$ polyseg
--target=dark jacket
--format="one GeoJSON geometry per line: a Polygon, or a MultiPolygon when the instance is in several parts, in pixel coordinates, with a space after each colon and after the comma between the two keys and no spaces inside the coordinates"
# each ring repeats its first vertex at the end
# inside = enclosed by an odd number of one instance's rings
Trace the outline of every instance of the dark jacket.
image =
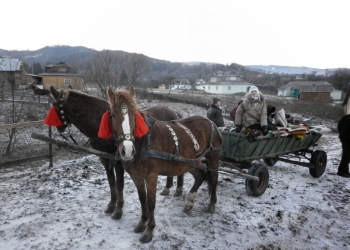
{"type": "Polygon", "coordinates": [[[339,138],[342,143],[342,144],[346,145],[350,145],[350,115],[346,115],[342,117],[338,124],[338,126],[339,138]]]}
{"type": "Polygon", "coordinates": [[[234,122],[235,120],[235,115],[238,108],[238,106],[234,108],[233,108],[231,112],[230,111],[230,116],[234,122]]]}
{"type": "Polygon", "coordinates": [[[217,127],[225,127],[222,115],[222,112],[220,108],[213,104],[212,104],[208,110],[207,113],[207,118],[213,122],[217,127]]]}

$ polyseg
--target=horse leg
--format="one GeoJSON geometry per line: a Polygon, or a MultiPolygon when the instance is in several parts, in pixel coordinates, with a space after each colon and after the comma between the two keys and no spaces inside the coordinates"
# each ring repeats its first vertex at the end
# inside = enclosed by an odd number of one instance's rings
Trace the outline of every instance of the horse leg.
{"type": "Polygon", "coordinates": [[[125,172],[121,162],[119,161],[114,161],[115,165],[116,177],[116,181],[117,201],[117,205],[112,215],[112,219],[119,219],[122,217],[123,211],[124,199],[123,199],[124,179],[124,172],[125,172]]]}
{"type": "Polygon", "coordinates": [[[160,192],[160,195],[166,196],[167,195],[170,193],[170,189],[173,185],[173,177],[167,177],[166,185],[164,189],[160,192]]]}
{"type": "Polygon", "coordinates": [[[182,196],[183,189],[184,175],[185,174],[177,176],[177,186],[176,190],[174,194],[175,197],[182,196]]]}
{"type": "Polygon", "coordinates": [[[116,206],[117,197],[116,184],[115,176],[114,171],[114,165],[110,166],[109,165],[109,160],[101,157],[100,160],[104,166],[107,175],[108,183],[109,183],[111,199],[107,206],[106,210],[105,208],[105,213],[111,213],[115,210],[116,206]]]}
{"type": "Polygon", "coordinates": [[[142,232],[146,229],[146,225],[148,220],[148,215],[147,200],[147,195],[145,186],[145,182],[144,180],[140,178],[136,178],[129,173],[129,174],[133,181],[137,189],[140,203],[141,205],[141,218],[140,220],[134,229],[134,232],[138,233],[142,232]]]}
{"type": "MultiPolygon", "coordinates": [[[[176,190],[174,194],[175,197],[181,196],[183,191],[183,187],[184,175],[181,175],[177,176],[177,186],[176,190]]],[[[169,194],[170,192],[170,188],[173,187],[173,177],[167,177],[166,187],[165,187],[162,192],[159,194],[164,196],[169,194]]]]}
{"type": "Polygon", "coordinates": [[[193,176],[195,180],[195,181],[190,191],[186,196],[186,199],[184,208],[184,212],[189,212],[193,208],[195,197],[197,193],[198,188],[201,186],[206,177],[206,175],[204,171],[198,169],[194,169],[191,173],[193,176]]]}
{"type": "Polygon", "coordinates": [[[154,173],[148,175],[146,180],[147,194],[147,200],[148,216],[148,221],[146,229],[143,233],[143,234],[140,238],[140,242],[146,243],[151,241],[153,237],[153,231],[156,225],[155,222],[154,213],[156,202],[156,188],[158,175],[154,173]]]}
{"type": "MultiPolygon", "coordinates": [[[[207,178],[208,186],[210,197],[210,202],[206,211],[210,213],[214,213],[215,211],[215,207],[217,200],[217,195],[216,191],[218,182],[218,172],[216,171],[208,171],[206,172],[207,178]]],[[[214,160],[207,158],[207,163],[209,167],[209,169],[217,170],[218,168],[219,162],[218,160],[214,160]]],[[[219,155],[218,158],[216,159],[219,159],[219,155]]]]}

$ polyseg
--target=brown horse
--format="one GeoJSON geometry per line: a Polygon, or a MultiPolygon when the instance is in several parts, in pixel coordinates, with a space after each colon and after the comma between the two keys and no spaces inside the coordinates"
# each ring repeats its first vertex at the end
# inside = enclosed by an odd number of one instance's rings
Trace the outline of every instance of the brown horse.
{"type": "MultiPolygon", "coordinates": [[[[63,126],[56,127],[59,133],[63,133],[67,127],[72,124],[80,130],[83,134],[89,138],[91,147],[97,150],[109,153],[116,153],[116,148],[114,138],[108,139],[102,139],[98,137],[99,128],[102,116],[109,107],[109,103],[106,101],[84,93],[72,90],[57,90],[51,86],[50,91],[55,100],[53,104],[55,107],[63,124],[63,126]]],[[[105,210],[106,213],[112,213],[112,219],[120,219],[123,212],[122,210],[124,202],[123,198],[124,178],[124,170],[120,161],[116,161],[105,158],[100,158],[106,172],[110,190],[111,199],[105,210]]],[[[157,106],[145,110],[148,114],[156,119],[163,120],[174,120],[179,117],[177,113],[166,107],[157,106]]],[[[175,194],[175,196],[181,196],[182,192],[183,176],[178,176],[177,187],[175,194]]],[[[167,180],[167,185],[163,193],[167,194],[173,183],[172,177],[167,180]]]]}
{"type": "Polygon", "coordinates": [[[123,167],[129,174],[137,188],[142,211],[141,218],[134,230],[136,232],[143,232],[143,236],[139,239],[143,242],[148,242],[152,240],[155,225],[154,212],[156,200],[156,188],[158,175],[175,176],[189,172],[193,175],[195,182],[187,196],[184,211],[187,212],[192,209],[197,191],[205,179],[207,179],[209,188],[210,198],[210,202],[208,206],[208,211],[212,213],[215,211],[215,205],[217,200],[216,191],[218,179],[218,173],[219,161],[221,154],[221,137],[215,125],[209,120],[201,116],[194,116],[174,121],[166,122],[155,121],[151,124],[146,125],[133,97],[135,91],[131,87],[129,91],[119,92],[121,91],[114,92],[110,86],[108,93],[111,111],[113,130],[115,136],[119,154],[122,160],[123,167]],[[199,162],[204,157],[209,169],[199,162]]]}
{"type": "Polygon", "coordinates": [[[37,86],[36,84],[32,83],[30,84],[25,88],[28,89],[32,89],[34,94],[35,95],[42,96],[46,96],[50,95],[50,91],[46,89],[42,89],[38,87],[37,86]]]}

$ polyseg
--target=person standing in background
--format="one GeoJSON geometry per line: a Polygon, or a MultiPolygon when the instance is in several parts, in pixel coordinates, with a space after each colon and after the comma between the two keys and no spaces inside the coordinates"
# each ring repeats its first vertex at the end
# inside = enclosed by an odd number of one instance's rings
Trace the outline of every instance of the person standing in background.
{"type": "Polygon", "coordinates": [[[210,106],[207,112],[207,118],[213,122],[217,127],[225,127],[224,122],[222,114],[222,110],[220,108],[221,101],[217,97],[213,98],[213,102],[210,106]]]}

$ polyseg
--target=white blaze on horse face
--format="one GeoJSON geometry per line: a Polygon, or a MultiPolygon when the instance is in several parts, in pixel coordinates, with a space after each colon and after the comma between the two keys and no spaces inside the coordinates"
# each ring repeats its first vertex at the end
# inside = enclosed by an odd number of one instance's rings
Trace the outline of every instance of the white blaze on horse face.
{"type": "MultiPolygon", "coordinates": [[[[133,158],[134,147],[132,142],[129,140],[124,140],[123,143],[125,154],[123,158],[126,160],[132,160],[133,158]]],[[[126,134],[130,134],[130,130],[129,115],[127,114],[124,115],[124,120],[122,123],[122,128],[124,135],[126,134]]]]}

